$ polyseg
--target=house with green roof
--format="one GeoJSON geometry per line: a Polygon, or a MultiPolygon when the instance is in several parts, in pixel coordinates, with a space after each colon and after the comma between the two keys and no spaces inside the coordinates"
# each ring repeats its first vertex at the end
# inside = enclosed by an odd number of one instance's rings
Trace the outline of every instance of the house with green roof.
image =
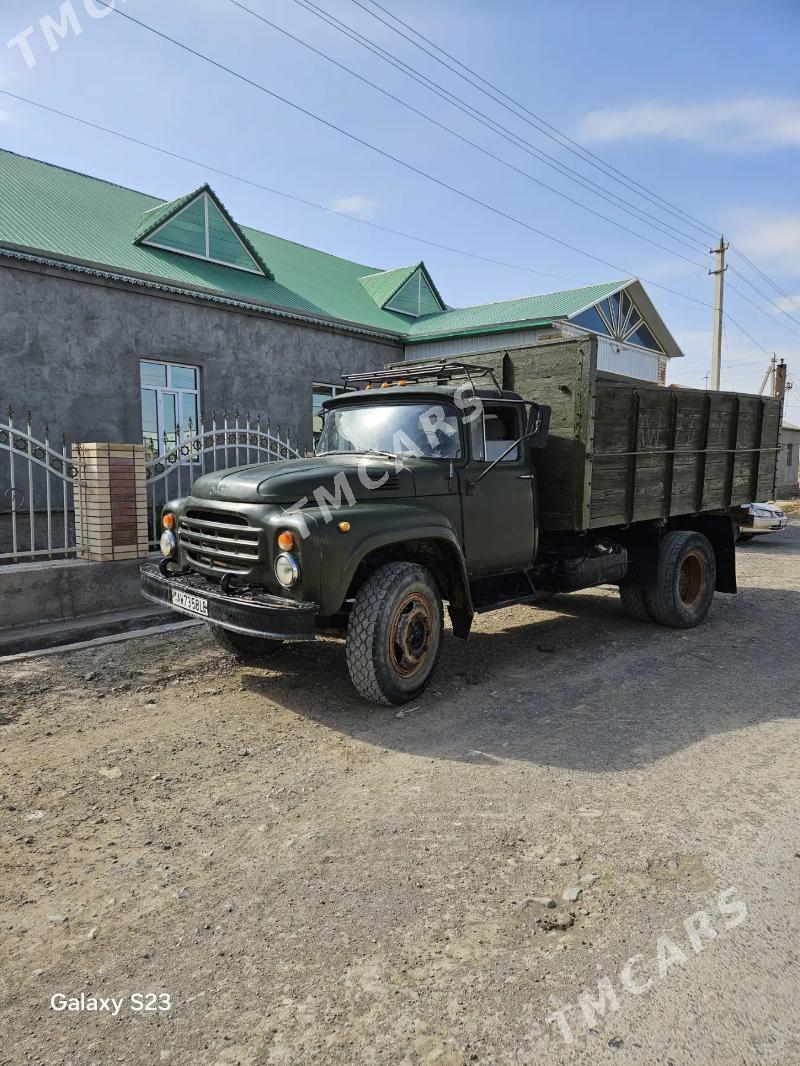
{"type": "Polygon", "coordinates": [[[292,430],[296,439],[310,441],[313,409],[338,388],[343,374],[408,359],[461,356],[497,348],[528,345],[589,330],[599,335],[599,365],[630,376],[662,381],[667,360],[682,353],[638,280],[630,278],[554,293],[463,308],[449,307],[423,261],[386,270],[350,261],[246,226],[236,219],[208,183],[169,201],[8,151],[0,151],[0,402],[32,411],[73,440],[144,441],[157,449],[216,408],[248,410],[292,430]]]}

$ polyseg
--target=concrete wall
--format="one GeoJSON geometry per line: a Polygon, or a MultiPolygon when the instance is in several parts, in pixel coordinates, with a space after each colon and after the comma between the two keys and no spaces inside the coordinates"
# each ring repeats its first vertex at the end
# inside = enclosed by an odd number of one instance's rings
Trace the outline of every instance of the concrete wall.
{"type": "Polygon", "coordinates": [[[44,622],[76,618],[107,612],[141,608],[148,604],[141,595],[139,574],[140,560],[95,563],[68,560],[59,562],[36,562],[0,567],[0,632],[11,628],[36,625],[44,622]]]}
{"type": "Polygon", "coordinates": [[[800,430],[783,427],[781,434],[781,448],[778,454],[778,461],[776,475],[776,498],[794,497],[800,494],[800,430]]]}
{"type": "Polygon", "coordinates": [[[338,382],[342,372],[368,370],[402,357],[402,349],[391,343],[202,304],[196,301],[43,267],[9,266],[0,259],[0,408],[12,405],[21,419],[28,407],[34,413],[34,434],[47,422],[54,434],[66,433],[69,441],[140,442],[139,359],[148,358],[193,364],[200,368],[202,411],[208,416],[214,408],[248,410],[292,430],[292,437],[308,443],[311,439],[311,389],[313,381],[338,382]]]}

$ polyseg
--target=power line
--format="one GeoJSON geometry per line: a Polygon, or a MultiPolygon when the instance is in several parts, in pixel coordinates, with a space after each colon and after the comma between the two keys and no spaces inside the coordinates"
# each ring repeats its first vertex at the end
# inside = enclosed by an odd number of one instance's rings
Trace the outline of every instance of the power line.
{"type": "Polygon", "coordinates": [[[321,8],[312,0],[294,0],[300,7],[347,37],[475,121],[553,170],[616,208],[635,215],[641,221],[694,251],[698,250],[696,238],[647,212],[564,164],[473,105],[457,97],[446,88],[400,58],[393,55],[340,19],[321,8]]]}
{"type": "Polygon", "coordinates": [[[734,273],[755,291],[760,296],[775,308],[777,312],[785,314],[791,322],[800,327],[800,322],[793,317],[786,309],[782,307],[744,274],[734,266],[729,264],[729,269],[734,273]]]}
{"type": "MultiPolygon", "coordinates": [[[[630,277],[635,275],[613,263],[560,239],[442,179],[435,176],[352,133],[247,76],[157,29],[117,7],[112,7],[104,0],[97,0],[102,6],[184,51],[260,91],[322,125],[450,192],[504,219],[522,227],[563,247],[630,277]]],[[[704,302],[656,282],[643,278],[649,284],[695,303],[704,302]]]]}
{"type": "Polygon", "coordinates": [[[731,244],[730,246],[739,257],[756,273],[765,281],[770,285],[796,309],[800,312],[800,305],[795,298],[786,293],[778,284],[767,275],[735,245],[731,244]]]}
{"type": "Polygon", "coordinates": [[[738,288],[728,282],[728,289],[736,294],[768,318],[772,322],[781,326],[800,339],[800,332],[792,328],[780,319],[771,314],[767,311],[738,288]]]}
{"type": "Polygon", "coordinates": [[[753,344],[768,357],[772,354],[765,348],[748,333],[728,312],[723,312],[728,321],[733,325],[753,344]]]}
{"type": "Polygon", "coordinates": [[[598,169],[603,169],[605,173],[655,205],[664,210],[715,236],[715,230],[627,176],[578,143],[475,71],[375,0],[369,0],[372,5],[433,47],[492,90],[488,91],[389,23],[367,7],[359,0],[353,0],[354,4],[475,88],[558,144],[598,169]],[[509,103],[525,113],[521,115],[510,107],[509,103]],[[503,100],[492,94],[497,93],[503,100]]]}
{"type": "MultiPolygon", "coordinates": [[[[431,240],[427,238],[395,229],[298,196],[171,150],[31,99],[0,88],[0,93],[13,99],[66,119],[164,155],[190,164],[261,190],[323,212],[341,217],[353,222],[442,250],[499,266],[574,284],[575,279],[537,270],[431,240]]],[[[687,305],[675,305],[685,309],[687,305]]]]}
{"type": "Polygon", "coordinates": [[[238,0],[228,0],[232,5],[248,14],[355,78],[439,129],[449,134],[472,148],[557,196],[662,251],[680,258],[701,270],[706,270],[705,265],[638,232],[600,212],[558,189],[459,133],[451,127],[424,112],[302,39],[238,0]]]}
{"type": "MultiPolygon", "coordinates": [[[[511,96],[404,20],[389,10],[376,0],[368,0],[370,5],[379,10],[461,68],[457,69],[383,19],[359,0],[351,0],[355,5],[491,99],[498,103],[571,152],[636,192],[635,186],[642,191],[637,195],[650,194],[643,197],[654,203],[653,196],[674,215],[681,216],[701,229],[716,236],[714,229],[665,199],[605,161],[511,96]],[[510,104],[526,113],[535,121],[530,121],[507,105],[510,104]],[[491,90],[491,93],[471,79],[476,78],[491,90]],[[472,78],[465,76],[461,71],[466,71],[472,78]],[[495,92],[504,99],[496,99],[495,92]]],[[[738,255],[764,280],[769,284],[795,308],[800,312],[800,304],[739,250],[734,248],[738,255]]],[[[770,300],[777,309],[786,314],[795,324],[799,324],[785,308],[770,300]]],[[[759,292],[755,285],[735,268],[731,268],[749,285],[759,292]]]]}

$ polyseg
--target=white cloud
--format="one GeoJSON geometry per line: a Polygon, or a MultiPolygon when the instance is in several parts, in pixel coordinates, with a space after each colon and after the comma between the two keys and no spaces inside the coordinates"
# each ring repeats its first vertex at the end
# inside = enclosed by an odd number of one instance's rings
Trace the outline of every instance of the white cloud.
{"type": "Polygon", "coordinates": [[[359,195],[351,195],[330,202],[328,206],[334,210],[366,220],[373,220],[378,215],[379,204],[367,196],[359,195]]]}
{"type": "Polygon", "coordinates": [[[11,121],[11,115],[7,110],[0,109],[0,123],[6,123],[11,121]]]}
{"type": "Polygon", "coordinates": [[[791,314],[796,314],[800,313],[800,293],[794,295],[780,296],[776,297],[774,301],[776,314],[785,311],[791,314]]]}
{"type": "Polygon", "coordinates": [[[777,273],[800,277],[800,212],[791,212],[766,209],[740,208],[727,213],[724,230],[726,234],[730,232],[734,244],[750,257],[769,275],[773,276],[777,273]]]}
{"type": "Polygon", "coordinates": [[[717,149],[736,151],[761,151],[775,148],[800,147],[800,100],[775,97],[742,97],[735,99],[707,103],[671,104],[659,101],[645,101],[625,108],[591,111],[583,118],[578,133],[579,138],[592,141],[656,138],[694,142],[717,149]]]}

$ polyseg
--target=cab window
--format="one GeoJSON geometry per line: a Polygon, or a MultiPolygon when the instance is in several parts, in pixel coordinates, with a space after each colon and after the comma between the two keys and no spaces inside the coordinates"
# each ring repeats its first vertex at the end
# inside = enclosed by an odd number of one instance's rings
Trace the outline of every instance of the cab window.
{"type": "MultiPolygon", "coordinates": [[[[484,404],[483,418],[475,419],[471,424],[473,458],[480,461],[492,462],[502,455],[510,445],[520,437],[518,410],[510,405],[498,405],[484,404]]],[[[520,460],[520,448],[518,444],[508,452],[501,461],[506,462],[520,460]]]]}

